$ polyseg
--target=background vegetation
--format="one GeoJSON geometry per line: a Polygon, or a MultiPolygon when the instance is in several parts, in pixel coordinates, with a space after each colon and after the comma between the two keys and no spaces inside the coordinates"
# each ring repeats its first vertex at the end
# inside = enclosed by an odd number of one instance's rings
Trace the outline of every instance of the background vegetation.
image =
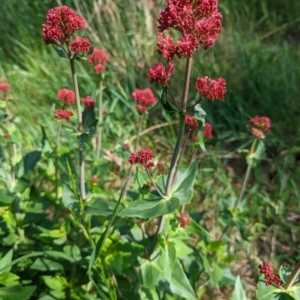
{"type": "MultiPolygon", "coordinates": [[[[224,30],[211,50],[198,52],[198,57],[194,59],[193,72],[194,80],[198,75],[221,76],[226,79],[228,92],[224,103],[210,103],[205,109],[208,113],[208,121],[213,125],[215,138],[210,144],[208,154],[202,154],[201,167],[196,186],[202,187],[193,203],[194,208],[209,211],[205,219],[206,225],[212,234],[219,235],[225,225],[221,213],[224,207],[234,193],[239,190],[246,165],[243,159],[237,153],[237,149],[248,146],[249,135],[248,120],[255,115],[266,115],[274,121],[272,131],[267,140],[267,155],[261,164],[254,170],[248,189],[248,195],[243,203],[243,212],[247,229],[242,237],[231,232],[227,237],[235,245],[231,252],[241,255],[241,261],[232,265],[236,272],[240,273],[249,290],[255,289],[253,279],[257,274],[252,273],[259,262],[257,258],[272,260],[278,265],[284,263],[292,264],[300,258],[299,241],[300,209],[300,127],[298,123],[300,107],[300,70],[299,66],[300,56],[300,2],[296,0],[253,0],[249,1],[231,0],[219,0],[219,6],[223,16],[224,30]]],[[[145,74],[151,64],[157,61],[156,46],[156,20],[159,10],[164,6],[164,1],[137,0],[133,1],[111,0],[96,1],[68,0],[62,2],[84,15],[89,23],[88,32],[96,47],[102,48],[109,56],[108,76],[110,83],[105,89],[104,106],[110,112],[105,122],[105,132],[109,143],[121,144],[136,133],[136,128],[132,118],[134,107],[130,96],[133,90],[150,86],[145,74]]],[[[63,85],[71,87],[67,61],[59,60],[51,47],[46,47],[41,36],[41,25],[49,8],[58,5],[60,1],[49,0],[29,1],[5,0],[1,3],[0,18],[0,76],[10,83],[15,103],[14,112],[20,114],[22,125],[20,132],[27,131],[24,147],[24,153],[40,143],[41,132],[40,125],[45,125],[49,135],[54,137],[56,128],[51,109],[56,99],[56,93],[63,85]]],[[[172,125],[153,131],[141,140],[146,144],[155,143],[157,153],[161,148],[164,157],[172,152],[174,133],[172,125]]],[[[81,94],[95,96],[98,82],[89,65],[82,63],[79,68],[81,94]]],[[[172,87],[180,95],[182,78],[178,74],[177,85],[172,87]]],[[[183,69],[183,65],[178,64],[175,69],[183,69]]],[[[148,126],[154,125],[149,117],[148,126]]],[[[158,116],[164,123],[165,118],[158,116]]],[[[200,272],[195,268],[194,273],[200,272]]]]}

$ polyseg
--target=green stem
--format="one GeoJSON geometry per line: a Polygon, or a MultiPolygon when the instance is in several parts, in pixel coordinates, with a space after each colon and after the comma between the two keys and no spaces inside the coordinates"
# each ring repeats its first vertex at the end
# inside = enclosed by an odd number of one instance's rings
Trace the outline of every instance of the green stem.
{"type": "MultiPolygon", "coordinates": [[[[134,147],[134,152],[136,152],[139,144],[139,140],[140,134],[142,127],[144,121],[145,115],[143,114],[140,119],[139,124],[138,131],[137,129],[136,139],[134,147]]],[[[130,168],[128,176],[129,180],[128,178],[128,184],[124,192],[124,195],[126,195],[129,184],[130,181],[132,176],[133,170],[133,168],[130,168]]]]}
{"type": "MultiPolygon", "coordinates": [[[[178,131],[176,143],[172,157],[167,179],[165,196],[166,194],[167,198],[170,195],[173,182],[174,182],[176,174],[176,169],[179,168],[179,164],[176,165],[177,160],[181,146],[185,128],[185,110],[187,105],[188,97],[189,86],[191,73],[192,62],[192,58],[187,58],[186,65],[184,85],[181,106],[181,111],[178,131]]],[[[149,254],[150,257],[155,248],[158,240],[158,236],[160,235],[163,230],[164,225],[165,221],[165,217],[164,215],[159,218],[159,224],[153,241],[151,247],[149,254]]]]}
{"type": "Polygon", "coordinates": [[[102,139],[103,113],[103,82],[101,78],[99,85],[99,93],[98,114],[98,118],[97,137],[96,157],[97,162],[100,158],[100,156],[102,145],[102,139]]]}
{"type": "MultiPolygon", "coordinates": [[[[75,69],[75,61],[74,59],[70,59],[71,70],[72,74],[72,78],[74,87],[76,104],[77,113],[78,125],[78,130],[81,134],[83,130],[82,118],[82,115],[80,101],[79,91],[76,72],[75,69]]],[[[80,195],[82,200],[86,199],[85,182],[85,169],[84,152],[83,145],[79,144],[79,166],[80,186],[80,195]]]]}
{"type": "MultiPolygon", "coordinates": [[[[57,129],[57,132],[55,142],[55,193],[56,205],[59,205],[60,203],[58,197],[59,184],[59,180],[58,161],[58,148],[60,139],[60,135],[62,126],[62,123],[60,123],[57,129]]],[[[60,208],[61,207],[57,208],[56,206],[55,211],[54,218],[54,222],[56,223],[58,219],[60,208]]]]}
{"type": "MultiPolygon", "coordinates": [[[[252,164],[248,163],[246,172],[243,183],[242,188],[240,192],[239,196],[234,206],[234,208],[236,208],[243,197],[246,189],[247,184],[249,179],[251,169],[251,165],[252,164]]],[[[250,149],[250,151],[248,155],[250,158],[255,151],[256,146],[257,142],[257,139],[255,138],[250,149]]]]}
{"type": "Polygon", "coordinates": [[[181,145],[184,133],[185,125],[185,111],[187,103],[190,79],[192,63],[192,58],[188,58],[186,64],[185,79],[182,99],[181,108],[182,113],[180,115],[180,119],[179,126],[175,148],[173,153],[168,175],[166,189],[166,193],[167,197],[170,194],[173,181],[176,170],[176,164],[181,145]]]}
{"type": "Polygon", "coordinates": [[[162,198],[165,198],[165,194],[164,196],[163,193],[155,183],[152,178],[150,173],[148,169],[145,168],[147,174],[151,182],[155,189],[162,198]]]}
{"type": "Polygon", "coordinates": [[[137,132],[135,144],[134,148],[134,152],[136,152],[139,144],[140,133],[142,128],[143,123],[145,118],[145,114],[142,114],[141,118],[140,119],[139,126],[137,132]]]}
{"type": "Polygon", "coordinates": [[[174,181],[178,172],[180,164],[181,164],[182,159],[184,152],[186,148],[187,142],[191,132],[191,130],[189,130],[185,137],[178,160],[175,173],[173,179],[172,186],[174,183],[174,181]]]}
{"type": "Polygon", "coordinates": [[[289,290],[293,285],[300,273],[300,261],[299,261],[294,268],[291,274],[286,282],[283,287],[286,289],[284,290],[289,290]]]}
{"type": "MultiPolygon", "coordinates": [[[[14,167],[17,161],[17,147],[16,143],[11,143],[11,147],[9,147],[11,160],[11,177],[13,182],[15,182],[15,176],[14,167]]],[[[8,126],[10,122],[12,118],[12,117],[9,109],[7,105],[6,107],[6,113],[8,117],[6,121],[7,123],[8,126]]],[[[6,94],[5,96],[5,101],[6,99],[6,94]]]]}

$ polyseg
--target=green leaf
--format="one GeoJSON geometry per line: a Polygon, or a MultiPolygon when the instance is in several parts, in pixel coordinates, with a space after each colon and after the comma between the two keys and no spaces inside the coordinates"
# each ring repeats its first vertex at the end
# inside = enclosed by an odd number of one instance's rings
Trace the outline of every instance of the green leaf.
{"type": "Polygon", "coordinates": [[[205,129],[204,124],[199,131],[198,129],[197,136],[197,141],[198,145],[201,149],[203,152],[207,152],[206,151],[204,140],[204,127],[205,129]]]}
{"type": "Polygon", "coordinates": [[[60,57],[64,58],[68,58],[68,57],[65,51],[61,48],[55,45],[53,45],[54,48],[56,52],[60,57]]]}
{"type": "Polygon", "coordinates": [[[159,282],[164,280],[163,272],[161,268],[154,262],[146,260],[142,260],[141,266],[140,269],[141,278],[141,282],[144,287],[149,289],[152,290],[158,288],[159,282]]]}
{"type": "Polygon", "coordinates": [[[197,104],[193,109],[193,110],[187,112],[191,115],[198,120],[198,126],[200,127],[202,127],[203,124],[204,126],[205,121],[206,113],[202,108],[200,104],[197,104]],[[199,122],[201,125],[199,126],[199,122]]]}
{"type": "Polygon", "coordinates": [[[247,300],[247,298],[241,282],[240,277],[241,276],[237,276],[235,283],[235,285],[234,290],[232,295],[231,300],[247,300]]]}
{"type": "Polygon", "coordinates": [[[89,201],[85,204],[85,213],[86,215],[105,216],[109,216],[113,213],[113,209],[111,208],[110,204],[106,199],[98,197],[96,197],[89,201]]]}
{"type": "Polygon", "coordinates": [[[164,87],[161,94],[160,100],[163,108],[168,114],[172,115],[178,112],[178,110],[168,99],[168,88],[166,87],[164,87]]]}
{"type": "Polygon", "coordinates": [[[291,267],[282,265],[279,270],[279,275],[281,279],[285,284],[291,274],[293,269],[291,267]]]}
{"type": "Polygon", "coordinates": [[[175,180],[174,185],[172,192],[172,195],[180,200],[180,205],[184,205],[188,204],[192,197],[193,193],[193,188],[196,175],[196,173],[198,165],[198,160],[196,160],[183,172],[179,171],[177,175],[175,180]]]}
{"type": "Polygon", "coordinates": [[[9,272],[11,268],[12,267],[5,267],[11,264],[10,263],[12,262],[13,253],[13,249],[10,250],[1,258],[0,263],[0,269],[2,270],[1,273],[4,272],[9,272]]]}
{"type": "Polygon", "coordinates": [[[50,276],[41,276],[45,284],[52,290],[61,290],[65,289],[68,285],[66,278],[58,275],[54,276],[56,277],[50,276]]]}
{"type": "Polygon", "coordinates": [[[67,185],[63,185],[63,190],[62,199],[65,206],[70,209],[75,210],[79,207],[79,202],[76,198],[76,196],[72,191],[67,185]]]}
{"type": "Polygon", "coordinates": [[[119,216],[126,217],[135,217],[144,219],[151,218],[171,213],[175,211],[179,207],[180,201],[177,197],[171,197],[163,200],[160,196],[155,193],[149,193],[147,196],[150,194],[157,200],[139,200],[132,203],[126,208],[119,213],[119,216]]]}
{"type": "Polygon", "coordinates": [[[159,260],[158,265],[163,271],[164,277],[167,281],[170,281],[172,274],[175,262],[176,262],[176,250],[174,244],[170,242],[166,243],[160,247],[160,256],[159,260]]]}
{"type": "Polygon", "coordinates": [[[42,252],[32,252],[34,253],[30,253],[26,255],[20,257],[11,262],[10,264],[5,266],[4,268],[0,267],[0,272],[4,271],[6,268],[16,264],[17,263],[28,258],[32,257],[41,256],[45,254],[42,252]]]}
{"type": "Polygon", "coordinates": [[[8,189],[2,188],[0,190],[0,203],[7,204],[11,204],[13,201],[15,197],[15,195],[7,190],[8,189]]]}
{"type": "Polygon", "coordinates": [[[20,178],[28,172],[33,170],[36,165],[41,158],[41,151],[39,150],[35,150],[31,152],[26,154],[18,164],[17,162],[16,169],[16,174],[18,178],[20,178]]]}
{"type": "Polygon", "coordinates": [[[96,119],[95,108],[93,107],[89,107],[91,108],[85,108],[82,114],[82,120],[84,131],[84,133],[90,136],[94,134],[96,131],[96,126],[98,122],[97,117],[96,119]]]}
{"type": "Polygon", "coordinates": [[[265,156],[265,145],[263,141],[262,140],[258,140],[258,143],[254,152],[246,158],[247,162],[251,167],[255,167],[260,160],[265,156]]]}
{"type": "Polygon", "coordinates": [[[256,296],[258,300],[289,300],[293,299],[292,297],[288,295],[285,291],[278,288],[272,285],[270,285],[266,286],[264,276],[260,276],[257,287],[256,296]]]}
{"type": "Polygon", "coordinates": [[[197,233],[201,239],[206,241],[210,241],[212,238],[208,231],[206,230],[198,224],[192,219],[190,219],[190,223],[188,225],[184,230],[184,233],[188,234],[186,235],[190,235],[196,233],[197,233]]]}
{"type": "Polygon", "coordinates": [[[212,286],[217,287],[218,287],[222,279],[223,272],[221,271],[223,271],[221,267],[219,265],[215,264],[213,267],[213,269],[210,273],[209,276],[210,274],[210,280],[212,284],[212,286]]]}
{"type": "MultiPolygon", "coordinates": [[[[44,251],[45,255],[48,256],[55,258],[63,259],[71,262],[75,262],[77,257],[78,256],[74,256],[74,254],[69,252],[67,253],[62,252],[53,250],[48,250],[44,251]]],[[[73,246],[68,245],[64,247],[64,252],[66,247],[70,247],[71,248],[73,246]]],[[[79,249],[78,246],[76,246],[78,249],[79,249]]],[[[80,254],[80,250],[79,250],[79,254],[80,254]]]]}
{"type": "Polygon", "coordinates": [[[171,293],[178,295],[181,297],[191,300],[196,300],[196,297],[193,289],[185,273],[179,260],[177,259],[174,265],[173,271],[172,273],[172,277],[167,288],[171,293]]]}
{"type": "Polygon", "coordinates": [[[1,298],[4,300],[17,300],[15,299],[21,300],[25,300],[29,299],[36,289],[36,286],[24,286],[26,287],[18,286],[13,286],[15,287],[10,287],[0,288],[0,300],[1,298]]]}
{"type": "Polygon", "coordinates": [[[288,292],[291,297],[293,297],[293,299],[298,300],[300,299],[300,285],[298,284],[299,285],[294,285],[291,289],[290,288],[288,292]]]}
{"type": "Polygon", "coordinates": [[[19,284],[18,279],[19,281],[19,276],[16,275],[12,273],[8,272],[5,272],[0,274],[0,281],[1,285],[10,286],[15,286],[19,284]]]}
{"type": "Polygon", "coordinates": [[[54,261],[44,258],[37,258],[34,262],[30,267],[30,269],[41,271],[63,271],[64,269],[63,265],[54,261]]]}

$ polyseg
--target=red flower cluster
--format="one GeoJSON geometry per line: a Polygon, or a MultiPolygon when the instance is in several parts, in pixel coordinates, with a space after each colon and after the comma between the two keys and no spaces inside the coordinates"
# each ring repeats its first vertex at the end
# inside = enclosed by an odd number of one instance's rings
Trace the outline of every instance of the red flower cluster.
{"type": "Polygon", "coordinates": [[[62,88],[64,89],[59,90],[57,94],[58,99],[62,101],[67,105],[73,105],[75,102],[75,93],[71,90],[66,88],[62,88]]]}
{"type": "Polygon", "coordinates": [[[10,85],[6,82],[0,82],[0,91],[4,93],[7,93],[9,91],[10,87],[10,85]]]}
{"type": "Polygon", "coordinates": [[[168,63],[168,66],[166,67],[161,63],[157,63],[151,67],[147,73],[150,82],[157,82],[163,84],[161,85],[167,86],[168,84],[169,79],[173,72],[174,65],[172,63],[168,63]]]}
{"type": "Polygon", "coordinates": [[[274,274],[271,264],[267,262],[263,262],[263,264],[259,265],[260,273],[264,275],[265,277],[266,286],[273,284],[274,285],[277,287],[280,287],[281,281],[281,279],[274,274]]]}
{"type": "Polygon", "coordinates": [[[265,138],[265,134],[269,132],[271,128],[272,124],[270,118],[264,116],[262,117],[257,116],[251,119],[250,119],[249,123],[253,126],[251,129],[251,131],[252,135],[260,139],[261,139],[265,138]]]}
{"type": "Polygon", "coordinates": [[[81,100],[85,107],[87,109],[95,106],[95,101],[92,99],[90,99],[92,98],[88,96],[82,99],[81,100]]]}
{"type": "Polygon", "coordinates": [[[206,139],[211,139],[213,138],[212,129],[212,125],[210,123],[206,122],[205,121],[204,127],[204,131],[203,138],[206,139]]]}
{"type": "Polygon", "coordinates": [[[108,58],[104,51],[103,51],[99,49],[94,49],[93,52],[88,59],[88,62],[92,64],[94,64],[94,70],[96,74],[98,74],[104,71],[108,58]]]}
{"type": "Polygon", "coordinates": [[[63,53],[70,58],[74,58],[78,54],[85,54],[92,50],[92,46],[89,40],[85,38],[76,37],[75,40],[72,40],[72,36],[76,31],[84,29],[86,25],[85,19],[70,8],[66,6],[59,6],[49,10],[46,16],[46,22],[48,23],[42,25],[43,33],[43,38],[46,44],[53,44],[57,46],[62,49],[63,53]]]}
{"type": "Polygon", "coordinates": [[[92,50],[92,46],[90,42],[87,38],[84,38],[76,37],[74,41],[71,42],[70,47],[71,51],[75,52],[77,54],[83,54],[87,53],[92,50]]]}
{"type": "Polygon", "coordinates": [[[65,41],[69,40],[72,35],[78,30],[82,30],[86,27],[86,23],[84,18],[80,16],[74,11],[70,8],[66,6],[59,6],[49,10],[46,16],[46,20],[47,24],[42,24],[43,34],[43,38],[46,44],[54,44],[58,45],[65,41]]]}
{"type": "Polygon", "coordinates": [[[187,128],[191,130],[198,131],[198,123],[197,119],[192,116],[191,116],[187,114],[185,116],[185,124],[187,128]]]}
{"type": "Polygon", "coordinates": [[[149,107],[154,106],[156,103],[156,99],[152,91],[148,88],[144,89],[136,89],[132,94],[132,99],[138,102],[137,103],[136,109],[142,113],[145,113],[149,107]]]}
{"type": "Polygon", "coordinates": [[[93,176],[90,178],[90,182],[93,184],[97,184],[99,182],[99,178],[97,176],[93,176]]]}
{"type": "Polygon", "coordinates": [[[55,112],[54,117],[58,119],[62,119],[69,120],[72,115],[73,117],[73,112],[69,110],[67,110],[57,109],[55,112]]]}
{"type": "Polygon", "coordinates": [[[201,43],[206,50],[214,43],[218,35],[222,30],[222,26],[221,22],[222,16],[217,9],[218,0],[167,0],[167,7],[160,12],[158,31],[162,32],[171,28],[175,29],[181,33],[182,37],[175,43],[172,38],[161,35],[158,39],[158,53],[163,56],[167,61],[172,60],[175,54],[179,57],[191,57],[193,53],[199,46],[201,43]]]}
{"type": "Polygon", "coordinates": [[[164,162],[159,161],[158,163],[157,161],[156,168],[159,169],[164,169],[165,165],[164,162]]]}
{"type": "Polygon", "coordinates": [[[224,95],[226,92],[226,83],[224,79],[220,77],[217,80],[211,79],[206,76],[204,77],[198,77],[195,86],[196,91],[198,91],[201,95],[210,100],[217,100],[224,101],[224,95]]]}
{"type": "Polygon", "coordinates": [[[190,222],[189,216],[185,213],[181,213],[179,217],[177,219],[180,224],[180,227],[185,228],[190,222]]]}
{"type": "Polygon", "coordinates": [[[154,155],[151,149],[147,148],[143,148],[145,149],[141,149],[138,153],[132,153],[129,158],[129,163],[134,164],[134,163],[138,163],[142,165],[147,169],[148,169],[154,166],[154,163],[151,161],[154,157],[154,155]]]}

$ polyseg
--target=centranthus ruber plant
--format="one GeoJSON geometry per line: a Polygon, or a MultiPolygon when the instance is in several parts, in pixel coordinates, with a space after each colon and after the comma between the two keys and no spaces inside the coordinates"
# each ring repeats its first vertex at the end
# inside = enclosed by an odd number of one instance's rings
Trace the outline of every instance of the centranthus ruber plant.
{"type": "MultiPolygon", "coordinates": [[[[244,180],[238,193],[233,185],[220,196],[218,184],[213,184],[220,171],[206,166],[205,160],[219,135],[213,116],[206,117],[205,107],[213,106],[218,101],[222,110],[226,95],[226,81],[221,75],[212,78],[200,70],[194,75],[193,60],[201,57],[196,52],[210,49],[223,29],[217,0],[167,0],[158,17],[157,53],[159,58],[145,73],[148,83],[140,87],[141,80],[130,80],[130,87],[115,86],[108,80],[112,70],[109,57],[103,50],[93,47],[86,35],[87,20],[68,6],[57,6],[48,11],[42,29],[45,44],[53,47],[55,52],[70,69],[70,86],[64,85],[53,91],[55,106],[49,117],[56,126],[56,134],[51,141],[47,126],[42,125],[42,141],[39,148],[22,156],[17,152],[22,148],[18,131],[18,119],[10,115],[10,84],[0,79],[0,138],[4,147],[0,147],[0,183],[1,247],[10,247],[0,258],[0,299],[29,299],[50,300],[55,299],[118,300],[173,300],[220,299],[247,300],[240,278],[234,274],[231,267],[244,243],[248,243],[249,224],[243,213],[253,200],[247,191],[253,170],[264,156],[265,142],[271,135],[272,122],[268,116],[256,116],[249,120],[247,138],[251,148],[239,151],[245,155],[247,166],[244,180]],[[91,73],[90,81],[95,80],[97,91],[90,93],[83,83],[79,85],[77,81],[88,77],[76,74],[77,64],[82,64],[81,69],[91,73]],[[145,137],[147,133],[167,125],[172,125],[173,140],[161,135],[145,137]],[[210,202],[211,212],[202,211],[202,194],[223,199],[210,202]],[[114,123],[118,110],[126,113],[114,123]],[[185,69],[180,77],[181,60],[185,61],[185,69]],[[198,170],[204,176],[209,175],[208,181],[197,175],[198,170]],[[166,118],[168,122],[155,124],[158,119],[166,118]],[[182,94],[176,94],[180,85],[182,94]]],[[[283,266],[276,275],[270,263],[261,261],[255,271],[260,274],[256,297],[263,300],[297,298],[299,294],[299,263],[293,269],[283,266]]],[[[93,14],[89,20],[93,24],[93,14]]]]}

